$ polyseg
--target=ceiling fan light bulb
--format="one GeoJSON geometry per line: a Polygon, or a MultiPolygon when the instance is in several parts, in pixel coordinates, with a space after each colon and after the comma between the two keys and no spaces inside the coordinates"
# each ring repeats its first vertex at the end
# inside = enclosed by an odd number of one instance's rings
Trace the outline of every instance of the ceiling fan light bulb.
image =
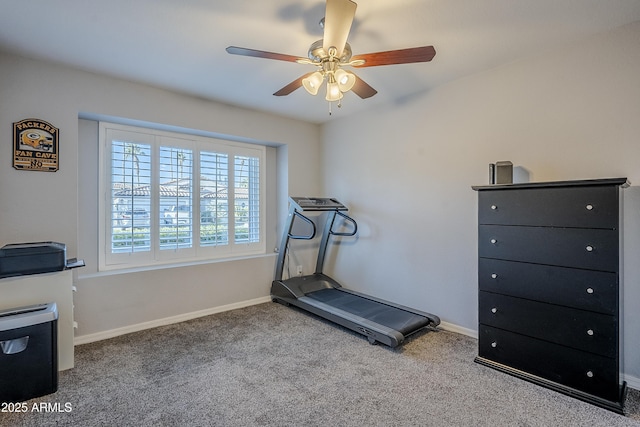
{"type": "Polygon", "coordinates": [[[315,72],[302,80],[302,84],[305,89],[309,93],[313,95],[317,94],[323,80],[323,75],[319,72],[315,72]]]}
{"type": "Polygon", "coordinates": [[[327,90],[326,97],[325,99],[330,102],[339,101],[343,96],[342,92],[340,90],[339,86],[337,82],[328,82],[327,85],[327,90]]]}
{"type": "Polygon", "coordinates": [[[338,84],[341,92],[346,92],[352,89],[356,81],[356,77],[353,73],[346,71],[342,69],[338,69],[335,73],[335,77],[338,84]]]}

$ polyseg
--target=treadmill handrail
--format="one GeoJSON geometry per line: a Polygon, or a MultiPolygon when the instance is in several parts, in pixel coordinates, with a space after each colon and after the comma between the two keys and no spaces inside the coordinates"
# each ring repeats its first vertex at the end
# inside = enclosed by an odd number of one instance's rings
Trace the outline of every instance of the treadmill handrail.
{"type": "Polygon", "coordinates": [[[348,237],[357,235],[357,230],[358,228],[357,223],[354,219],[340,211],[336,211],[336,213],[352,223],[355,229],[351,232],[334,232],[332,228],[329,231],[331,235],[338,236],[344,236],[348,237]]]}
{"type": "Polygon", "coordinates": [[[288,234],[288,237],[293,239],[306,240],[310,240],[314,238],[316,234],[316,227],[314,222],[310,219],[297,211],[293,210],[293,215],[299,217],[306,222],[311,225],[312,229],[311,233],[307,235],[298,235],[292,234],[289,230],[288,234]]]}
{"type": "Polygon", "coordinates": [[[315,274],[320,274],[323,272],[324,262],[329,241],[331,236],[354,236],[357,232],[357,223],[350,217],[342,212],[335,210],[326,221],[319,247],[316,264],[315,274]],[[339,215],[353,223],[355,229],[351,232],[334,232],[333,228],[336,215],[339,215]]]}
{"type": "Polygon", "coordinates": [[[295,239],[310,240],[314,238],[316,234],[316,224],[310,219],[298,212],[296,209],[297,204],[293,203],[290,203],[289,208],[289,213],[287,218],[280,245],[277,251],[278,255],[274,280],[282,280],[284,271],[285,261],[288,249],[288,243],[291,238],[295,239]],[[310,224],[312,228],[311,233],[307,235],[296,235],[292,233],[292,231],[296,217],[300,217],[304,221],[310,224]]]}

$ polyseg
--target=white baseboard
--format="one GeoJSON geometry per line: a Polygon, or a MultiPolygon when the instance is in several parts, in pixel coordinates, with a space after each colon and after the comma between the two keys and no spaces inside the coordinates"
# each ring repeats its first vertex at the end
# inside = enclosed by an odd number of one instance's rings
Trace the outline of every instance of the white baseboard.
{"type": "Polygon", "coordinates": [[[441,321],[439,327],[444,330],[457,333],[468,336],[473,338],[478,339],[478,334],[477,330],[474,330],[462,327],[458,325],[443,321],[441,321]]]}
{"type": "Polygon", "coordinates": [[[640,390],[640,378],[629,375],[623,374],[621,374],[622,380],[627,382],[627,387],[632,389],[639,390],[640,390]]]}
{"type": "Polygon", "coordinates": [[[103,340],[139,331],[177,323],[201,317],[223,312],[255,305],[271,301],[271,296],[266,296],[259,298],[198,311],[136,324],[114,329],[86,335],[78,336],[74,337],[74,345],[79,345],[103,340]]]}

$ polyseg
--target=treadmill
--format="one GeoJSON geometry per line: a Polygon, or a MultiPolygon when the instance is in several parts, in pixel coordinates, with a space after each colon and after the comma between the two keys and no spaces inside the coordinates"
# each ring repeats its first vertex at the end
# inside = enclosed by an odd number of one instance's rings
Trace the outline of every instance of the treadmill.
{"type": "Polygon", "coordinates": [[[322,272],[327,247],[331,236],[354,236],[357,232],[357,222],[346,214],[347,207],[334,198],[290,197],[288,218],[284,228],[275,274],[271,289],[271,297],[274,302],[295,306],[366,336],[371,344],[381,343],[391,347],[396,347],[404,342],[405,338],[428,327],[434,327],[440,324],[440,320],[437,316],[393,303],[344,288],[336,281],[322,272]],[[310,275],[299,276],[282,279],[288,247],[289,239],[297,239],[312,240],[316,234],[316,224],[301,212],[326,212],[326,220],[319,248],[315,272],[310,275]],[[338,232],[333,229],[337,215],[352,224],[353,230],[346,232],[338,232]],[[292,234],[294,223],[297,218],[309,225],[310,233],[302,235],[292,234]]]}

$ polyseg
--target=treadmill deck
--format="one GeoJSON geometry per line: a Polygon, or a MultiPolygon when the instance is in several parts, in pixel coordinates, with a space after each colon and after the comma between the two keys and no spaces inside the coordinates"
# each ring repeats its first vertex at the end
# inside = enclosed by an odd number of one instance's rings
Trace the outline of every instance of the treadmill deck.
{"type": "Polygon", "coordinates": [[[430,319],[398,308],[333,288],[327,288],[308,293],[305,296],[314,300],[321,302],[397,331],[405,335],[409,334],[430,324],[430,319]]]}

